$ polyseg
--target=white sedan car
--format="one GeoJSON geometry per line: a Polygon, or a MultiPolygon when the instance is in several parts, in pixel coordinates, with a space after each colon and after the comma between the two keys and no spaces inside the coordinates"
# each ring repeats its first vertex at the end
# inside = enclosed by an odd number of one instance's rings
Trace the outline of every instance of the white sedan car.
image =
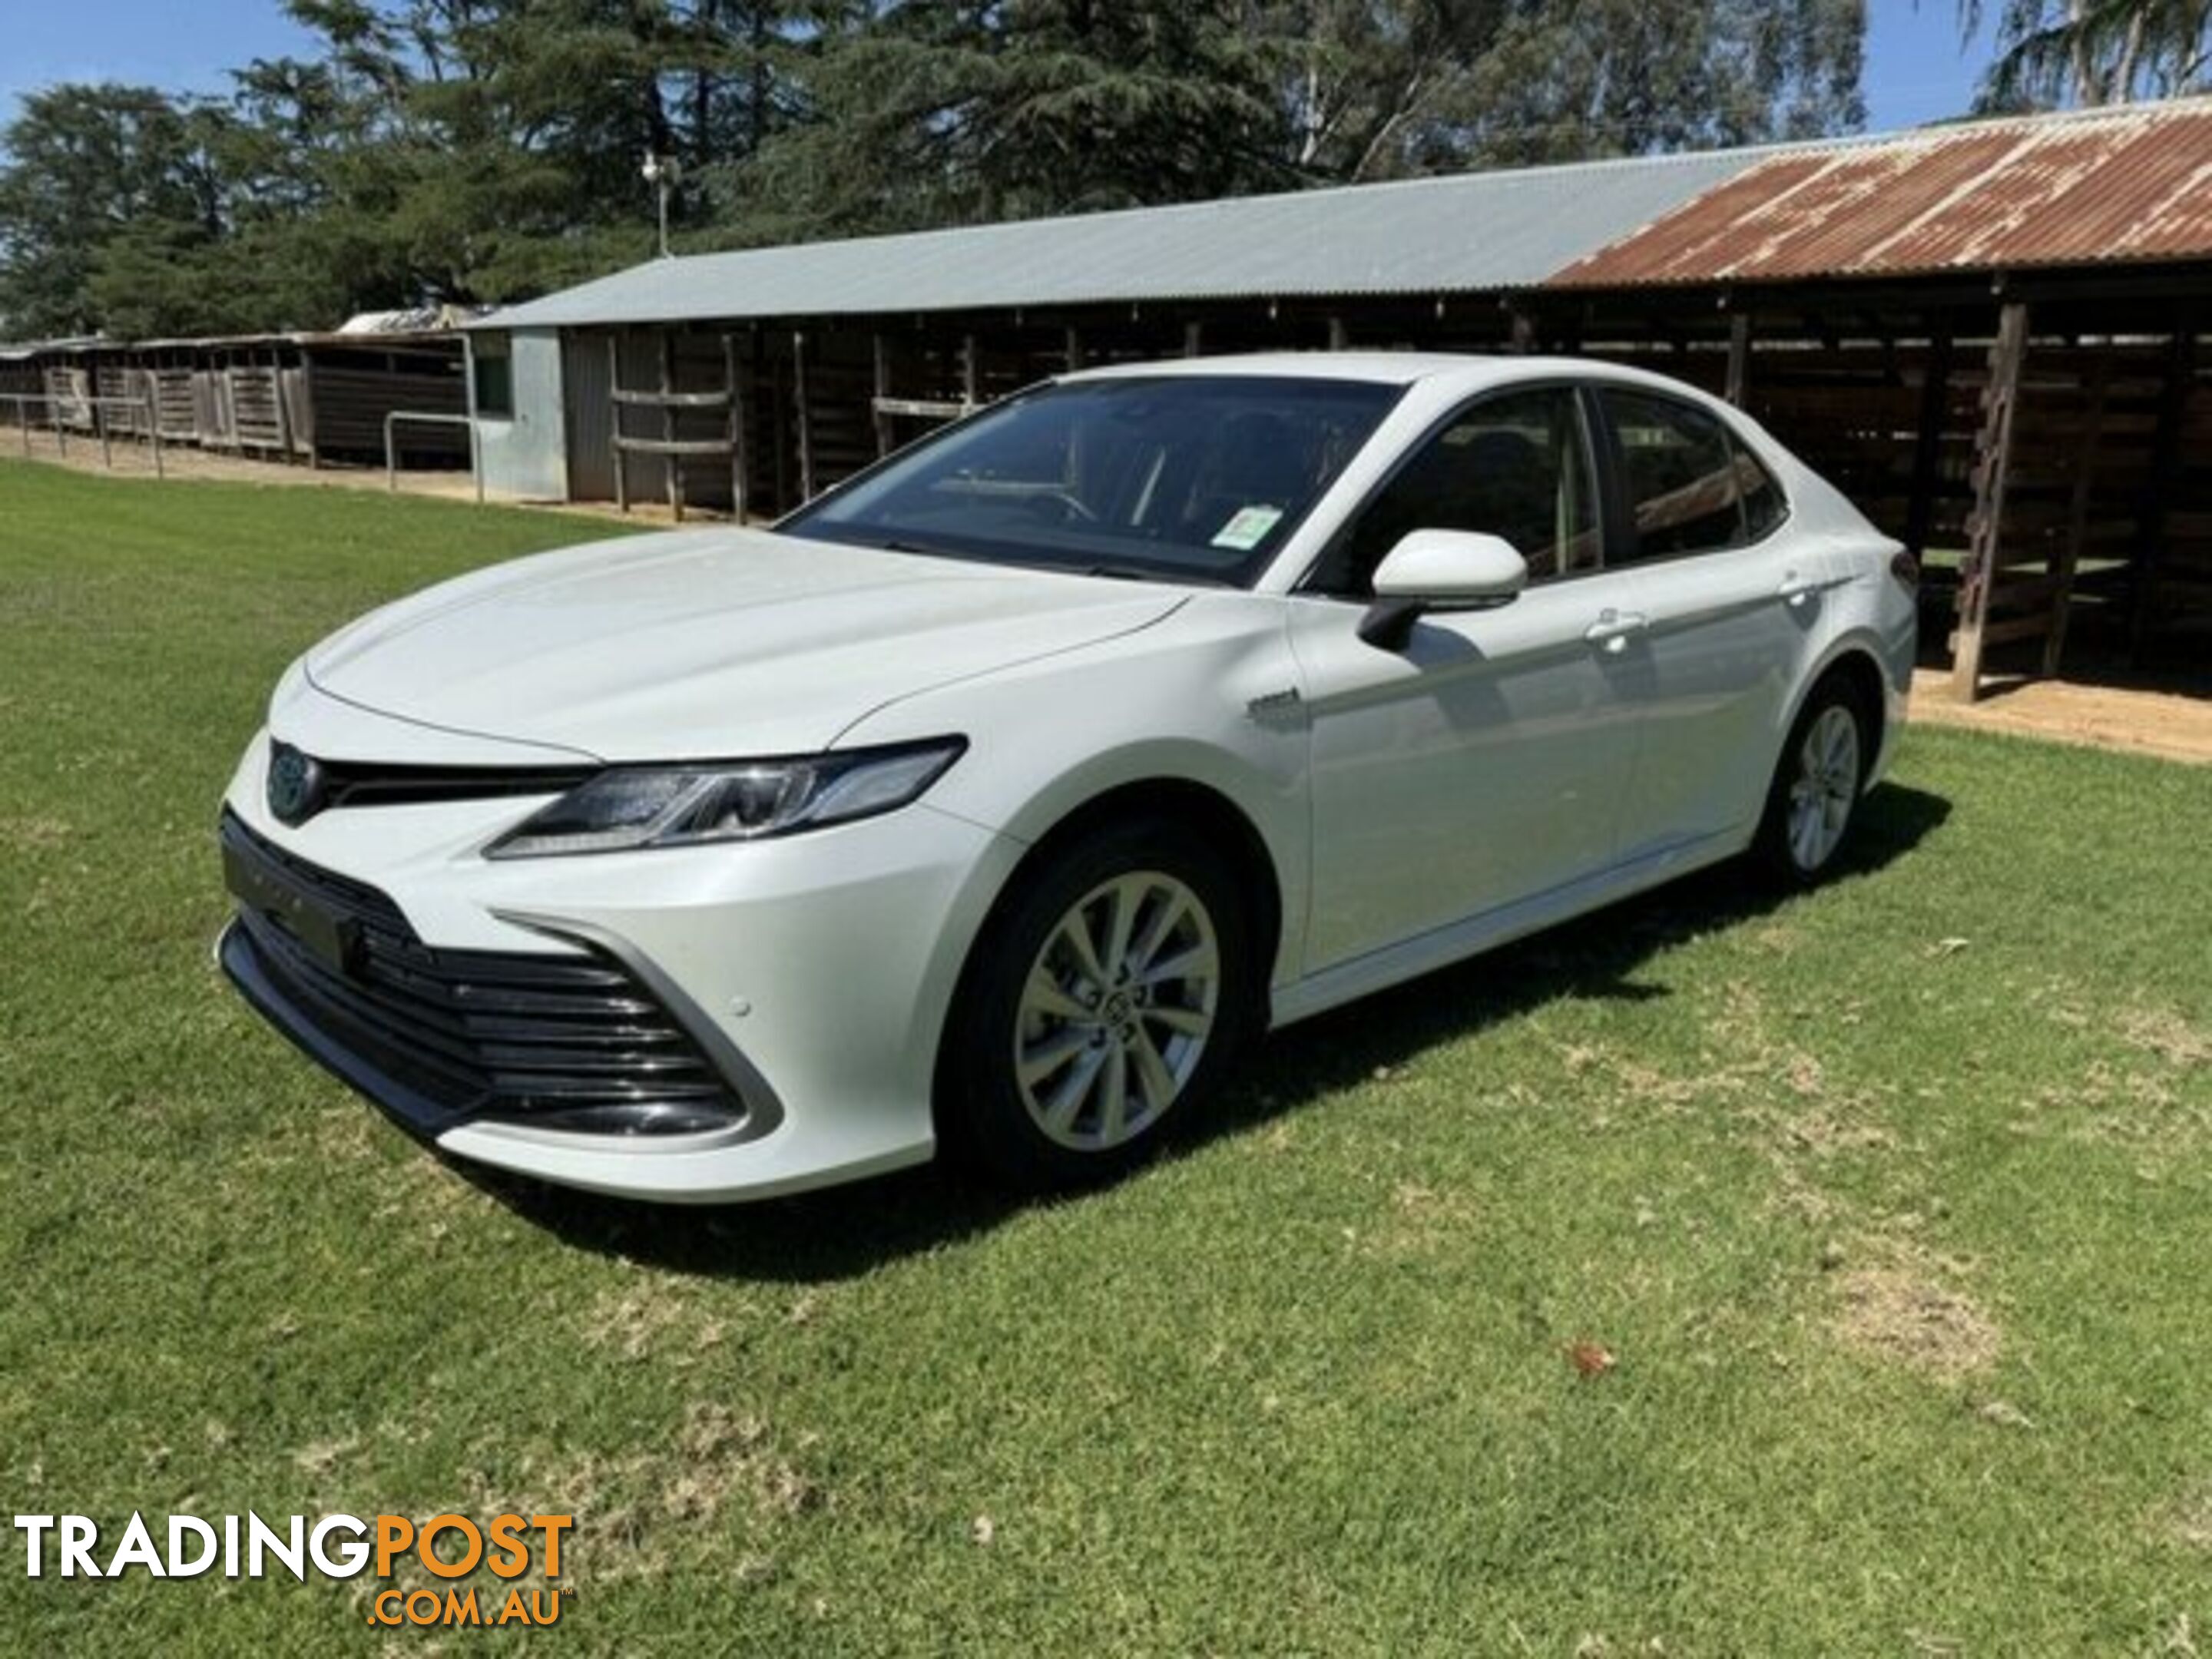
{"type": "Polygon", "coordinates": [[[1742,414],[1674,382],[1588,361],[1338,354],[1194,360],[1070,375],[1004,401],[901,453],[767,530],[719,528],[600,543],[483,569],[376,611],[312,649],[286,673],[230,787],[219,835],[236,908],[218,957],[250,1003],[307,1053],[448,1153],[562,1184],[659,1200],[709,1201],[773,1194],[917,1164],[947,1143],[1012,1184],[1050,1188],[1117,1173],[1200,1112],[1255,1036],[1715,861],[1750,852],[1790,880],[1828,869],[1899,726],[1916,637],[1911,561],[1742,414]]]}

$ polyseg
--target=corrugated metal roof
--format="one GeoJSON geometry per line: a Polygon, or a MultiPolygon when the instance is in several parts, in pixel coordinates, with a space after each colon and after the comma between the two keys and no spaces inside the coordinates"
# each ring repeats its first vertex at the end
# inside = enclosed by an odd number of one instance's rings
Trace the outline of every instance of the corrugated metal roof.
{"type": "Polygon", "coordinates": [[[2144,106],[1980,122],[1892,137],[1556,166],[659,260],[463,325],[499,328],[900,313],[1122,302],[1497,292],[1546,286],[1595,288],[2212,258],[2212,98],[2144,106]]]}
{"type": "Polygon", "coordinates": [[[1635,233],[1564,268],[1550,285],[1583,288],[1896,275],[2212,257],[2212,100],[2191,100],[2160,106],[1977,124],[1861,145],[1769,156],[1635,233]]]}
{"type": "Polygon", "coordinates": [[[347,319],[333,332],[337,336],[430,334],[455,329],[489,312],[489,307],[445,304],[441,305],[359,313],[347,319]]]}
{"type": "Polygon", "coordinates": [[[45,353],[82,350],[99,347],[107,343],[100,336],[82,336],[34,341],[0,343],[0,361],[23,361],[45,353]]]}
{"type": "Polygon", "coordinates": [[[658,260],[481,319],[469,326],[517,327],[906,313],[1108,302],[1486,291],[1535,286],[1571,259],[1639,227],[1774,152],[1746,150],[1547,167],[658,260]]]}

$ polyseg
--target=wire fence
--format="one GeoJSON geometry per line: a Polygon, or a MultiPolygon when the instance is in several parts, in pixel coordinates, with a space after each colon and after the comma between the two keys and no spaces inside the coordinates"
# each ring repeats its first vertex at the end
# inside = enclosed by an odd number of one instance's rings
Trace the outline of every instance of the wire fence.
{"type": "MultiPolygon", "coordinates": [[[[118,441],[148,451],[155,477],[166,479],[169,472],[164,445],[155,395],[151,388],[142,397],[103,394],[0,392],[0,428],[15,428],[23,457],[34,457],[33,434],[47,434],[58,457],[68,459],[71,441],[99,445],[103,466],[113,470],[118,441]]],[[[383,424],[385,467],[388,489],[398,491],[402,471],[397,429],[402,424],[459,426],[467,428],[469,468],[477,503],[484,503],[485,491],[477,422],[471,415],[394,410],[385,416],[383,424]]]]}
{"type": "Polygon", "coordinates": [[[58,453],[66,456],[70,435],[86,436],[82,422],[89,419],[91,440],[100,445],[104,466],[113,467],[113,442],[118,435],[136,446],[142,439],[149,446],[153,471],[157,477],[166,477],[161,437],[153,395],[150,391],[142,397],[72,393],[64,398],[45,393],[0,393],[0,402],[13,409],[25,457],[32,455],[31,435],[34,424],[46,427],[53,435],[58,453]],[[27,410],[34,403],[46,406],[46,419],[33,423],[27,410]],[[111,423],[106,414],[111,408],[129,412],[129,420],[111,423]]]}

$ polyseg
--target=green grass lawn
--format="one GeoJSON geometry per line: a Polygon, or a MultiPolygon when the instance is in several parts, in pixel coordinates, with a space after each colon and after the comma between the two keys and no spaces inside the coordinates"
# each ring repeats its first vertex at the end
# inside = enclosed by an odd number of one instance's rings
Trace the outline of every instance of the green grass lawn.
{"type": "MultiPolygon", "coordinates": [[[[1370,1654],[2191,1653],[2212,1637],[2212,770],[1954,732],[1911,732],[1844,879],[1779,904],[1722,872],[1281,1035],[1202,1140],[1115,1191],[1008,1210],[929,1172],[772,1206],[690,1212],[487,1189],[440,1163],[260,1026],[209,964],[226,905],[210,845],[216,802],[280,668],[313,638],[374,602],[481,562],[599,532],[591,523],[348,492],[111,481],[0,460],[0,1512],[87,1512],[113,1543],[130,1513],[574,1510],[570,1602],[548,1645],[650,1653],[1370,1654]],[[1584,1376],[1576,1344],[1616,1362],[1584,1376]]],[[[27,1580],[16,1535],[0,1535],[0,1644],[13,1651],[454,1650],[502,1638],[372,1631],[357,1583],[27,1580]]]]}

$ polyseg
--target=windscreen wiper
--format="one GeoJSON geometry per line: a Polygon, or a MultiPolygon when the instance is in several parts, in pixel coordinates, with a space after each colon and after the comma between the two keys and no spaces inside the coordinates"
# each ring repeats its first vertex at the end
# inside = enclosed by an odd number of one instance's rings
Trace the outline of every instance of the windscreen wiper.
{"type": "Polygon", "coordinates": [[[1115,580],[1176,584],[1185,583],[1212,586],[1228,586],[1232,585],[1219,577],[1200,572],[1165,571],[1153,568],[1123,563],[1102,562],[1073,568],[1078,574],[1115,580]]]}
{"type": "MultiPolygon", "coordinates": [[[[1169,572],[1155,568],[1126,562],[1102,562],[1084,565],[1064,564],[1055,562],[1022,562],[1023,568],[1054,574],[1073,574],[1121,580],[1175,584],[1182,583],[1224,587],[1234,586],[1224,579],[1201,572],[1169,572]]],[[[895,538],[871,544],[886,551],[988,563],[993,562],[978,555],[904,538],[895,538]]]]}

